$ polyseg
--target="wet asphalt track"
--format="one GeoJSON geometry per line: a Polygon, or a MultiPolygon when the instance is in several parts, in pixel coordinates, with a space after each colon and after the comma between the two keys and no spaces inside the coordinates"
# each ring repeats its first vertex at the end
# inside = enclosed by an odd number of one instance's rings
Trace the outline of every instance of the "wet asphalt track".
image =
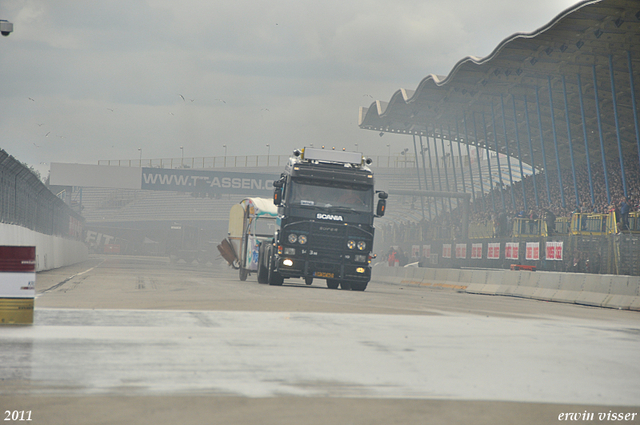
{"type": "Polygon", "coordinates": [[[162,259],[99,257],[81,266],[39,274],[34,325],[0,327],[0,409],[8,408],[2,401],[46,397],[63,397],[68,400],[90,400],[85,397],[161,397],[204,396],[249,399],[293,400],[354,399],[353,409],[364,400],[415,400],[457,402],[506,402],[586,406],[638,406],[640,398],[640,314],[508,298],[479,296],[398,285],[373,284],[363,293],[327,289],[317,281],[311,288],[301,284],[274,288],[251,281],[239,282],[233,272],[216,266],[196,267],[172,265],[162,259]]]}

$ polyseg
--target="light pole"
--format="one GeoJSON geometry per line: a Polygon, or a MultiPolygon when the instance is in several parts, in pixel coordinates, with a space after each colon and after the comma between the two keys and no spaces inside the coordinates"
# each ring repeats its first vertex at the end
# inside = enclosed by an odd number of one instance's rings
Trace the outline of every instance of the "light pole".
{"type": "Polygon", "coordinates": [[[138,150],[140,153],[139,158],[140,156],[140,167],[142,167],[142,148],[138,148],[138,150]]]}
{"type": "Polygon", "coordinates": [[[357,153],[358,149],[358,143],[355,143],[355,150],[357,153]]]}
{"type": "Polygon", "coordinates": [[[184,168],[184,163],[183,165],[184,159],[184,150],[183,146],[180,146],[181,154],[181,168],[184,168]]]}
{"type": "Polygon", "coordinates": [[[266,144],[267,150],[268,148],[267,161],[267,167],[269,164],[270,148],[270,144],[266,144]]]}
{"type": "Polygon", "coordinates": [[[227,150],[227,145],[225,144],[223,145],[224,151],[224,165],[226,168],[226,164],[227,150]]]}
{"type": "Polygon", "coordinates": [[[387,144],[388,150],[388,168],[390,165],[390,144],[387,144]]]}

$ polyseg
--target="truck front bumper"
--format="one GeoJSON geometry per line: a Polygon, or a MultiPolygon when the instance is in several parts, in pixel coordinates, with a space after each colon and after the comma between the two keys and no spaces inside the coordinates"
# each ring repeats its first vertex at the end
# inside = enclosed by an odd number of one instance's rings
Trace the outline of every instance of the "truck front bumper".
{"type": "Polygon", "coordinates": [[[288,256],[276,256],[277,272],[285,278],[300,277],[304,278],[311,277],[315,278],[332,279],[348,281],[369,282],[371,278],[371,269],[369,265],[365,263],[339,262],[331,262],[310,260],[288,256]]]}

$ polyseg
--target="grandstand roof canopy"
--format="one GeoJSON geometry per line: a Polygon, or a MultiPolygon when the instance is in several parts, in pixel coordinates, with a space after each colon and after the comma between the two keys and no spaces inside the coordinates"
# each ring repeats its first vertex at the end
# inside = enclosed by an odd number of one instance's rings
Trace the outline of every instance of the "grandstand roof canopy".
{"type": "Polygon", "coordinates": [[[620,150],[626,155],[638,156],[637,113],[634,109],[634,97],[637,104],[640,66],[640,0],[588,0],[579,3],[561,13],[547,25],[530,34],[517,33],[502,41],[490,55],[484,58],[467,57],[459,61],[447,77],[429,75],[423,79],[415,90],[398,89],[388,102],[377,100],[368,107],[360,108],[359,127],[375,131],[426,136],[462,141],[505,153],[521,157],[524,162],[543,168],[543,151],[548,169],[569,167],[572,153],[577,164],[585,162],[588,145],[591,162],[600,161],[601,132],[607,159],[618,159],[620,150]],[[529,149],[529,135],[533,141],[529,149]]]}

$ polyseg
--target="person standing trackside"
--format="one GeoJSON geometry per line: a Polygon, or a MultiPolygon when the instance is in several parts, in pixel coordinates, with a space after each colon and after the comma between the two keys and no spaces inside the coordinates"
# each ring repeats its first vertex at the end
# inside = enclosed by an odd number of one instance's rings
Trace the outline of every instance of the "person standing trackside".
{"type": "Polygon", "coordinates": [[[628,197],[627,197],[625,198],[624,198],[620,206],[621,221],[622,223],[621,230],[629,230],[629,223],[630,203],[631,203],[628,197]]]}

